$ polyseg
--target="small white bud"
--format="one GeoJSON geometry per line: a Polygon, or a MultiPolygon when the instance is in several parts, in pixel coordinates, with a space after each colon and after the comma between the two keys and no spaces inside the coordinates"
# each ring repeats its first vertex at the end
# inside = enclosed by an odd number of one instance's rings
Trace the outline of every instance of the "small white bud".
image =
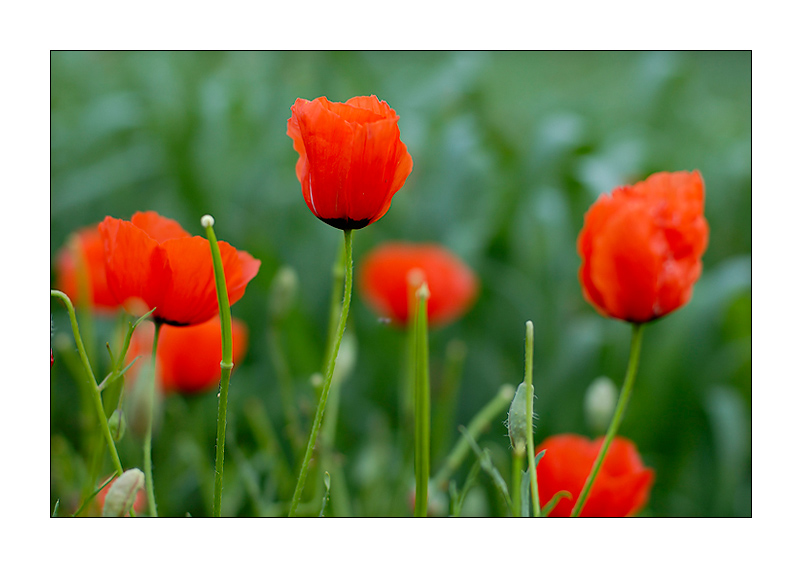
{"type": "Polygon", "coordinates": [[[131,508],[134,504],[138,491],[144,489],[145,485],[145,475],[141,470],[134,468],[126,471],[117,479],[113,481],[105,499],[102,514],[103,517],[123,517],[131,508]]]}
{"type": "Polygon", "coordinates": [[[201,220],[201,224],[204,228],[208,228],[213,226],[214,224],[214,218],[210,215],[207,214],[202,216],[201,220]]]}
{"type": "Polygon", "coordinates": [[[585,393],[584,404],[585,417],[589,427],[596,433],[604,432],[609,424],[617,402],[618,392],[616,387],[612,380],[605,376],[600,376],[592,382],[585,393]]]}

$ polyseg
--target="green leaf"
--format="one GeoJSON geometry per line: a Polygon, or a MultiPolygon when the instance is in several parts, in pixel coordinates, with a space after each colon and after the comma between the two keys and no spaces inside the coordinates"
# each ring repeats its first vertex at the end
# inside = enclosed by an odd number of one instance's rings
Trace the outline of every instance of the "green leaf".
{"type": "Polygon", "coordinates": [[[322,501],[319,517],[325,517],[324,512],[327,505],[329,501],[330,495],[330,476],[327,470],[324,474],[324,480],[325,492],[322,501]]]}
{"type": "Polygon", "coordinates": [[[452,506],[451,517],[460,517],[462,507],[465,499],[470,489],[475,485],[478,474],[481,468],[481,462],[476,461],[469,472],[462,490],[457,494],[455,481],[454,483],[453,480],[449,486],[449,491],[452,498],[452,506]]]}
{"type": "Polygon", "coordinates": [[[489,451],[486,449],[481,449],[465,427],[460,426],[458,430],[465,436],[474,452],[477,456],[482,469],[490,476],[496,487],[503,496],[508,507],[512,512],[512,505],[507,486],[502,476],[493,464],[489,451]]]}

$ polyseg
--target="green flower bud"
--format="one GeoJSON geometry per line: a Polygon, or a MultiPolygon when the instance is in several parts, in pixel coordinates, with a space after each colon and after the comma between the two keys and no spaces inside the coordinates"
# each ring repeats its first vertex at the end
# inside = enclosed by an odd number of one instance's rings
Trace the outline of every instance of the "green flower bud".
{"type": "Polygon", "coordinates": [[[125,434],[126,428],[126,421],[121,408],[116,408],[108,420],[108,423],[111,434],[115,442],[119,442],[125,434]]]}
{"type": "Polygon", "coordinates": [[[526,440],[527,428],[531,428],[534,426],[528,423],[527,418],[526,385],[524,381],[518,387],[509,409],[507,424],[509,435],[514,451],[518,453],[524,453],[526,446],[526,440]]]}
{"type": "Polygon", "coordinates": [[[106,496],[102,513],[102,517],[122,517],[133,507],[138,491],[144,489],[145,485],[145,475],[141,470],[134,468],[124,472],[119,478],[112,482],[111,486],[106,496]]]}

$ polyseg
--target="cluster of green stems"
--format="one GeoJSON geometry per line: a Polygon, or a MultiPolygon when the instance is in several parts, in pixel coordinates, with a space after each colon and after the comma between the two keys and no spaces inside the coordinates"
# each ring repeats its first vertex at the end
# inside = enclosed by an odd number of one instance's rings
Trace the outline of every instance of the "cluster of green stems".
{"type": "MultiPolygon", "coordinates": [[[[431,449],[431,406],[430,398],[427,307],[429,292],[426,281],[410,282],[410,324],[408,328],[407,373],[405,378],[411,385],[414,426],[415,517],[428,515],[431,449]]],[[[335,286],[343,284],[342,303],[333,295],[326,352],[326,360],[319,400],[289,509],[289,516],[297,515],[332,384],[337,358],[347,323],[353,284],[353,257],[352,230],[345,230],[343,254],[335,267],[335,286]]],[[[220,252],[210,215],[201,219],[211,250],[221,324],[222,357],[218,401],[213,516],[221,517],[228,393],[233,362],[231,314],[220,252]]],[[[513,443],[512,496],[509,502],[513,516],[521,516],[526,505],[521,497],[521,475],[525,458],[528,469],[528,491],[534,518],[547,514],[561,497],[569,496],[561,491],[542,510],[537,486],[537,462],[542,455],[535,456],[533,427],[534,409],[533,365],[534,329],[531,321],[526,321],[525,358],[526,434],[524,443],[513,443]]],[[[79,354],[85,373],[91,400],[117,476],[124,472],[115,444],[101,394],[103,389],[119,380],[127,369],[123,365],[133,331],[152,311],[130,325],[120,353],[113,360],[113,369],[101,384],[97,383],[86,348],[82,340],[73,304],[63,291],[51,290],[51,296],[58,298],[66,305],[79,354]]],[[[629,363],[620,396],[602,445],[583,488],[572,509],[571,516],[580,515],[622,420],[632,389],[637,371],[643,332],[643,324],[633,324],[629,363]]],[[[473,438],[512,398],[508,389],[502,389],[497,397],[490,402],[463,431],[465,437],[459,440],[433,481],[433,487],[442,488],[468,452],[473,438]]],[[[156,356],[161,322],[155,322],[152,359],[147,379],[146,429],[143,444],[145,482],[149,514],[157,516],[151,457],[156,370],[156,356]]]]}

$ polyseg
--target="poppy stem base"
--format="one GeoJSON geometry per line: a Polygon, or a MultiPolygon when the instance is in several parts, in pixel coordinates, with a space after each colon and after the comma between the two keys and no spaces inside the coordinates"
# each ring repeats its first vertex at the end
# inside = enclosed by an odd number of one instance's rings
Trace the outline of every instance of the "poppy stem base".
{"type": "Polygon", "coordinates": [[[528,469],[530,477],[530,490],[533,506],[532,517],[541,517],[541,511],[537,479],[533,429],[534,425],[534,409],[533,366],[534,342],[534,327],[532,321],[526,321],[525,348],[525,374],[526,396],[526,418],[527,422],[526,437],[526,448],[528,465],[528,469]]]}
{"type": "Polygon", "coordinates": [[[590,473],[571,513],[571,517],[578,517],[581,513],[596,478],[602,466],[607,453],[612,442],[616,435],[631,394],[639,362],[644,324],[640,323],[633,323],[629,361],[623,386],[614,413],[598,455],[595,460],[590,473]]]}
{"type": "Polygon", "coordinates": [[[353,278],[352,229],[343,230],[345,242],[345,278],[342,308],[334,342],[328,354],[328,359],[324,381],[320,397],[298,479],[291,503],[288,516],[294,516],[300,502],[308,472],[309,465],[321,426],[331,384],[335,365],[341,341],[344,334],[350,306],[353,278]]]}

